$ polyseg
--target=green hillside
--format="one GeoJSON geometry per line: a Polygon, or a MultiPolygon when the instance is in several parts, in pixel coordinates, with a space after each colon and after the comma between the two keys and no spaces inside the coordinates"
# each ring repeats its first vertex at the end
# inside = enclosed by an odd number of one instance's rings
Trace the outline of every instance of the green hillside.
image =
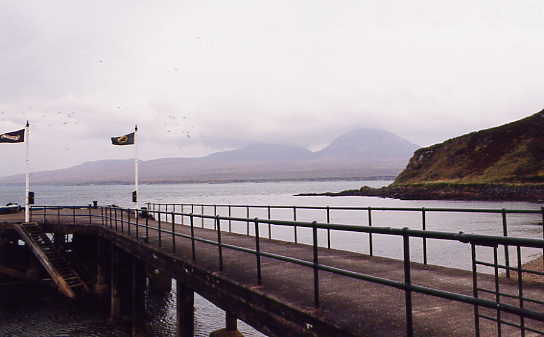
{"type": "Polygon", "coordinates": [[[428,147],[417,150],[410,160],[405,170],[401,173],[390,187],[399,187],[405,185],[440,184],[544,184],[544,110],[531,116],[505,125],[468,134],[428,147]]]}

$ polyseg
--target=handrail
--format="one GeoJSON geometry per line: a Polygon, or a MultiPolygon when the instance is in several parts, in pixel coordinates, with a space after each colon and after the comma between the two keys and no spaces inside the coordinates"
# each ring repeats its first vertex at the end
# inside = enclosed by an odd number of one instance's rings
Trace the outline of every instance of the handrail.
{"type": "MultiPolygon", "coordinates": [[[[331,223],[329,217],[326,223],[241,217],[190,213],[149,209],[140,211],[135,209],[105,206],[98,207],[99,214],[92,214],[92,206],[79,208],[89,212],[80,216],[88,216],[90,225],[93,219],[100,219],[98,224],[116,232],[138,237],[141,231],[146,230],[141,235],[148,239],[150,231],[157,232],[158,242],[142,244],[157,245],[159,250],[169,249],[163,244],[164,240],[171,240],[171,253],[176,255],[176,239],[181,238],[191,240],[193,262],[197,254],[194,242],[200,242],[217,247],[220,272],[224,269],[222,249],[230,249],[255,255],[257,263],[257,283],[261,285],[261,257],[265,257],[312,268],[314,273],[314,305],[320,307],[319,271],[325,271],[368,282],[376,283],[403,290],[405,294],[406,326],[406,336],[413,336],[412,315],[412,293],[424,294],[474,305],[474,320],[476,335],[479,335],[480,327],[479,318],[496,320],[499,330],[502,325],[514,326],[522,331],[542,332],[525,325],[523,318],[544,322],[544,312],[526,308],[522,305],[524,301],[536,303],[540,302],[523,295],[522,274],[528,272],[521,264],[521,249],[526,247],[544,249],[544,239],[535,239],[510,237],[506,230],[503,236],[496,236],[447,232],[402,228],[331,223]],[[319,263],[317,230],[355,232],[399,236],[403,238],[404,281],[392,280],[319,263]],[[411,271],[410,238],[415,238],[454,241],[469,244],[472,250],[473,296],[412,284],[411,271]],[[313,259],[305,260],[260,250],[259,224],[298,228],[307,228],[313,230],[313,240],[311,244],[314,251],[313,259]],[[484,292],[477,284],[477,264],[495,268],[495,283],[499,282],[498,268],[506,270],[507,274],[511,270],[518,273],[519,295],[508,295],[520,301],[520,306],[500,302],[501,295],[498,290],[492,293],[497,295],[495,301],[478,297],[478,291],[484,292]],[[236,222],[253,223],[255,227],[255,249],[223,243],[221,239],[221,221],[226,222],[236,222]],[[217,234],[216,240],[196,236],[194,232],[195,218],[200,218],[203,225],[205,219],[214,221],[214,230],[217,234]],[[517,247],[517,268],[511,266],[505,253],[505,264],[500,264],[497,260],[497,250],[499,246],[510,247],[517,247]],[[478,313],[481,307],[517,315],[522,319],[520,324],[507,321],[499,315],[495,318],[478,313]],[[494,264],[477,260],[475,246],[492,247],[494,252],[494,264]],[[175,226],[176,217],[190,218],[191,235],[177,232],[175,226]],[[149,223],[149,217],[145,217],[145,223],[141,223],[142,216],[135,217],[137,211],[151,214],[158,219],[153,223],[149,223]]],[[[66,207],[73,210],[72,214],[61,214],[60,209],[50,215],[73,217],[75,224],[77,207],[66,207]]],[[[45,207],[32,210],[43,210],[43,214],[34,214],[46,218],[46,211],[51,208],[45,207]]],[[[508,210],[498,210],[503,216],[503,221],[508,210]]],[[[510,213],[519,213],[524,210],[510,210],[510,213]]],[[[532,214],[541,214],[536,209],[532,214]]],[[[425,212],[431,210],[424,207],[425,212]]]]}
{"type": "MultiPolygon", "coordinates": [[[[249,218],[205,215],[193,213],[167,212],[165,211],[149,211],[150,213],[168,215],[194,217],[206,219],[212,219],[227,220],[243,222],[251,221],[252,222],[257,221],[260,223],[291,227],[299,227],[337,230],[344,231],[391,235],[402,236],[406,234],[412,237],[446,240],[452,240],[464,243],[471,243],[484,244],[489,242],[493,242],[497,245],[521,245],[534,248],[544,248],[544,239],[519,238],[472,234],[467,234],[462,232],[456,233],[436,231],[429,231],[415,230],[404,227],[380,227],[376,226],[370,227],[358,225],[353,225],[326,223],[280,220],[272,220],[257,218],[249,218]]],[[[134,212],[135,209],[128,208],[122,210],[134,212]]]]}
{"type": "Polygon", "coordinates": [[[365,207],[347,206],[316,206],[294,205],[254,205],[232,204],[210,204],[188,203],[153,203],[149,202],[148,205],[173,206],[184,206],[211,207],[252,208],[265,209],[269,207],[275,209],[290,209],[294,208],[301,209],[307,209],[324,210],[328,209],[333,210],[349,210],[368,211],[369,209],[373,211],[411,211],[420,212],[423,210],[429,212],[458,212],[481,213],[491,213],[500,214],[504,213],[511,214],[541,214],[544,212],[542,208],[533,210],[529,209],[507,209],[503,208],[499,209],[479,208],[453,208],[401,207],[377,207],[369,206],[365,207]]]}

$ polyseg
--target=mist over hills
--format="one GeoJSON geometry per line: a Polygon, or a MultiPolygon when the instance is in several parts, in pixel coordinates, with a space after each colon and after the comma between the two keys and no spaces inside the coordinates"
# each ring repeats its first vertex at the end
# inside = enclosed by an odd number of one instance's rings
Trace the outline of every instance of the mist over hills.
{"type": "Polygon", "coordinates": [[[378,159],[379,160],[397,160],[405,157],[409,153],[411,154],[420,147],[405,139],[397,136],[390,132],[376,129],[357,129],[342,135],[335,139],[331,144],[320,151],[316,152],[315,155],[321,158],[331,157],[332,158],[352,158],[355,156],[364,156],[378,159]]]}
{"type": "MultiPolygon", "coordinates": [[[[274,144],[252,144],[239,149],[214,153],[204,157],[192,158],[164,158],[139,162],[140,182],[145,183],[190,182],[218,182],[260,180],[361,178],[385,176],[396,176],[406,165],[413,152],[420,147],[400,137],[386,131],[374,129],[358,129],[342,135],[320,151],[313,152],[297,146],[274,144]]],[[[34,172],[32,176],[32,184],[48,184],[52,183],[71,184],[127,183],[133,182],[133,160],[100,160],[87,162],[71,167],[57,170],[34,172]]],[[[24,183],[24,174],[0,178],[0,183],[24,183]]]]}

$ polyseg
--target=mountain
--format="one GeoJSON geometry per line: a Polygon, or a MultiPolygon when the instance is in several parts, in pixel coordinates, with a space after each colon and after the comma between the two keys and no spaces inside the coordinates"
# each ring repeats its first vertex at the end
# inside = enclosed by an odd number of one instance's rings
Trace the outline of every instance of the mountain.
{"type": "Polygon", "coordinates": [[[375,196],[402,199],[421,200],[439,199],[446,200],[500,200],[542,202],[544,198],[544,109],[526,118],[500,126],[471,133],[448,140],[442,143],[419,149],[414,153],[407,166],[391,185],[380,188],[364,186],[359,189],[309,195],[352,196],[375,196]]]}
{"type": "Polygon", "coordinates": [[[215,153],[208,155],[205,159],[210,160],[239,161],[278,161],[291,160],[310,159],[314,156],[312,152],[304,148],[294,146],[273,144],[253,144],[241,149],[234,150],[215,153]]]}
{"type": "MultiPolygon", "coordinates": [[[[204,157],[194,158],[165,158],[139,162],[140,182],[145,183],[190,182],[219,182],[249,180],[323,179],[376,177],[383,176],[396,176],[404,166],[417,146],[391,133],[382,130],[360,129],[342,135],[334,140],[331,144],[320,151],[313,152],[301,147],[286,145],[257,143],[235,150],[214,153],[204,157]]],[[[32,182],[40,184],[51,183],[78,184],[93,183],[131,183],[133,176],[133,160],[99,160],[85,163],[65,169],[37,172],[32,174],[32,182]]],[[[0,183],[21,183],[25,178],[21,175],[0,178],[0,183]]]]}
{"type": "Polygon", "coordinates": [[[377,129],[358,129],[347,133],[337,138],[328,146],[316,153],[320,157],[330,157],[339,159],[344,158],[351,158],[356,157],[365,158],[376,158],[380,160],[403,160],[420,147],[390,132],[377,129]]]}
{"type": "Polygon", "coordinates": [[[544,183],[544,110],[526,118],[497,127],[467,134],[435,145],[417,150],[409,162],[406,168],[395,180],[394,185],[400,185],[422,183],[517,183],[544,183]]]}

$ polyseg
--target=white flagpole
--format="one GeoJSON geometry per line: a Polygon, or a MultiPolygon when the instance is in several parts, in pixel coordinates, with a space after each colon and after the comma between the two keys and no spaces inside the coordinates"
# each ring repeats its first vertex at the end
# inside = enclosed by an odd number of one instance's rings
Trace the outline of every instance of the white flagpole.
{"type": "Polygon", "coordinates": [[[25,129],[25,133],[26,153],[26,160],[25,158],[26,165],[26,169],[25,176],[26,180],[25,185],[25,221],[27,224],[30,220],[29,213],[29,203],[30,181],[30,174],[29,161],[30,163],[29,154],[29,142],[30,126],[28,121],[27,121],[25,129]]]}
{"type": "Polygon", "coordinates": [[[134,206],[136,210],[136,215],[139,203],[139,190],[138,179],[139,181],[138,172],[138,149],[137,134],[138,128],[136,124],[135,128],[134,137],[134,147],[135,151],[134,158],[134,173],[135,183],[136,201],[134,202],[134,206]]]}

